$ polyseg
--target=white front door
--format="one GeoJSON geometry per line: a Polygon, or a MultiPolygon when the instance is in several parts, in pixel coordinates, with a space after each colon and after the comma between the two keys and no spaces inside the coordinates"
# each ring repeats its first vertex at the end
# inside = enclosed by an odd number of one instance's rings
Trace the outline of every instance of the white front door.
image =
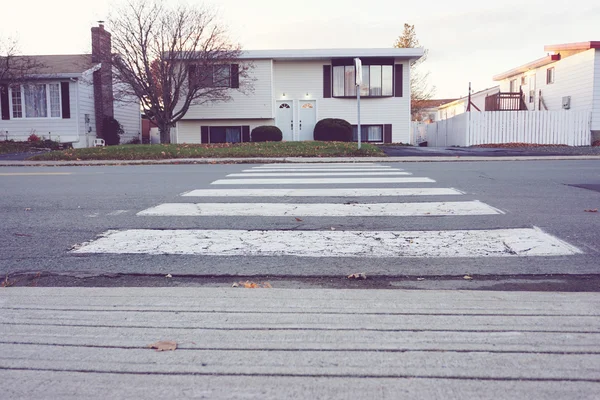
{"type": "Polygon", "coordinates": [[[300,100],[299,103],[299,118],[298,122],[299,136],[299,141],[311,140],[315,139],[313,134],[316,123],[316,100],[300,100]]]}
{"type": "Polygon", "coordinates": [[[293,112],[293,101],[277,101],[276,120],[276,124],[282,132],[284,141],[293,141],[293,129],[294,125],[293,112]]]}

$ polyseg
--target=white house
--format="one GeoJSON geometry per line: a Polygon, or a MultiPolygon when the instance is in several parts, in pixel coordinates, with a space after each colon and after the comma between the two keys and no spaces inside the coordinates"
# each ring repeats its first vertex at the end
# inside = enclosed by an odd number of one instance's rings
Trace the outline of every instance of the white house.
{"type": "Polygon", "coordinates": [[[25,83],[17,85],[0,82],[0,139],[26,140],[32,133],[44,138],[72,144],[77,148],[91,146],[95,137],[102,137],[102,121],[104,116],[112,116],[121,123],[125,132],[121,139],[122,143],[141,135],[141,115],[139,101],[115,101],[113,97],[112,73],[110,69],[111,45],[110,33],[101,25],[92,28],[92,54],[21,56],[23,60],[30,61],[37,66],[34,73],[28,76],[25,83]]]}
{"type": "MultiPolygon", "coordinates": [[[[469,96],[465,96],[438,106],[437,113],[437,120],[443,120],[448,119],[466,112],[469,110],[469,96]]],[[[494,87],[485,89],[471,94],[470,98],[471,104],[470,112],[485,111],[485,101],[486,97],[497,93],[500,91],[499,85],[494,87]]]]}
{"type": "Polygon", "coordinates": [[[600,41],[589,41],[589,42],[549,45],[544,47],[544,51],[550,54],[544,57],[495,76],[494,80],[499,82],[501,92],[518,92],[520,87],[526,96],[525,102],[528,110],[559,110],[590,111],[592,116],[591,129],[595,140],[600,139],[600,41]]]}
{"type": "Polygon", "coordinates": [[[362,140],[373,142],[408,142],[410,137],[410,78],[409,61],[423,56],[423,49],[329,49],[307,50],[264,50],[243,52],[239,62],[251,66],[248,77],[241,77],[238,73],[240,65],[234,64],[218,71],[220,75],[224,74],[231,89],[232,101],[191,106],[185,117],[176,124],[175,141],[179,143],[209,143],[249,141],[251,129],[263,125],[275,125],[281,128],[285,141],[312,140],[314,127],[317,121],[326,118],[343,118],[352,124],[357,125],[357,109],[354,58],[358,57],[362,60],[361,112],[362,140]],[[244,93],[235,89],[248,84],[254,87],[252,92],[244,93]]]}

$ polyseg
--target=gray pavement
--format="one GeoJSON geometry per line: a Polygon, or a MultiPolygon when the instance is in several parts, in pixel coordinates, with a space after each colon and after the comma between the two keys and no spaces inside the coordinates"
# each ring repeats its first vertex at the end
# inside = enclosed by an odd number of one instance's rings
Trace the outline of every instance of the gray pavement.
{"type": "Polygon", "coordinates": [[[595,399],[600,391],[600,293],[533,293],[529,292],[310,290],[220,288],[6,288],[0,290],[0,373],[4,398],[165,398],[198,397],[216,399],[245,398],[276,399],[315,398],[424,399],[595,399]],[[160,340],[177,341],[178,348],[171,352],[156,352],[145,346],[160,340]]]}

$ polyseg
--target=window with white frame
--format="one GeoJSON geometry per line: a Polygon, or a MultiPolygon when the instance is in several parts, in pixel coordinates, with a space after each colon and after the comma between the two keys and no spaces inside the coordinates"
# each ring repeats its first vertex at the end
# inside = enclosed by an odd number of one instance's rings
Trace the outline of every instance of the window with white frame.
{"type": "MultiPolygon", "coordinates": [[[[378,97],[393,96],[393,65],[363,65],[362,70],[362,84],[360,88],[360,94],[364,97],[378,97]]],[[[356,96],[355,74],[355,68],[353,65],[333,66],[333,97],[352,97],[356,96]]]]}
{"type": "Polygon", "coordinates": [[[61,102],[60,83],[35,83],[15,86],[11,87],[11,98],[12,118],[61,118],[61,102]]]}
{"type": "Polygon", "coordinates": [[[555,71],[554,67],[552,67],[547,69],[547,84],[553,84],[555,81],[555,71]]]}
{"type": "Polygon", "coordinates": [[[517,90],[516,91],[517,85],[517,81],[516,79],[512,79],[511,81],[510,79],[509,90],[511,93],[515,93],[517,90]]]}

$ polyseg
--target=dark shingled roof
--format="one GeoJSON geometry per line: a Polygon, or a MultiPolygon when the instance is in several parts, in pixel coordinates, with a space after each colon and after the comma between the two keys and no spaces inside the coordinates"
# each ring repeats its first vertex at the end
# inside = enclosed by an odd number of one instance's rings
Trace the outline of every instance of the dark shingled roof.
{"type": "Polygon", "coordinates": [[[93,62],[91,54],[78,54],[76,55],[46,55],[24,56],[18,56],[17,58],[25,62],[35,64],[36,68],[30,74],[42,75],[80,74],[98,64],[93,62]]]}

